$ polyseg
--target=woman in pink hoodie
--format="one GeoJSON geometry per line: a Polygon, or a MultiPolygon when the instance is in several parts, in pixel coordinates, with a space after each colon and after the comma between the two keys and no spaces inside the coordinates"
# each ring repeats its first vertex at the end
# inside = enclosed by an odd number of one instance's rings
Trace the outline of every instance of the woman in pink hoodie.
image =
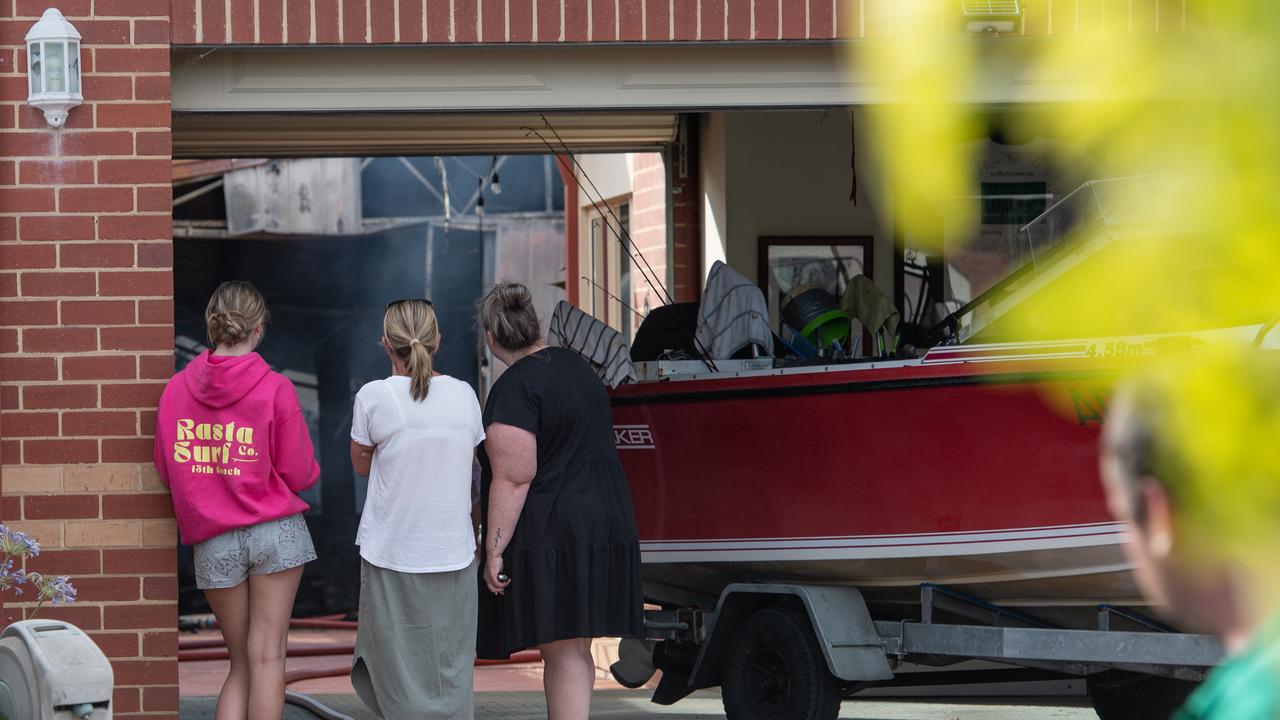
{"type": "Polygon", "coordinates": [[[282,717],[284,693],[284,661],[289,620],[305,563],[317,558],[303,515],[309,506],[296,494],[314,485],[319,475],[310,435],[291,381],[272,371],[254,350],[261,340],[268,314],[261,294],[248,282],[226,282],[215,291],[206,310],[208,336],[215,349],[201,354],[167,384],[159,403],[154,461],[163,479],[170,487],[182,542],[194,545],[197,584],[205,593],[217,619],[230,656],[230,671],[218,699],[216,720],[270,720],[282,717]]]}

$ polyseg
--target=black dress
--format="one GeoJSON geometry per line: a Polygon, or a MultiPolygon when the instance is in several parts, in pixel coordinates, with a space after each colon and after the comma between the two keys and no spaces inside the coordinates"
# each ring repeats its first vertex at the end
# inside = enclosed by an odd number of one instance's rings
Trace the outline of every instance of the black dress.
{"type": "MultiPolygon", "coordinates": [[[[478,657],[499,660],[517,651],[558,640],[580,637],[642,636],[643,629],[640,554],[633,503],[615,445],[610,404],[604,386],[584,360],[563,348],[546,348],[519,360],[494,383],[484,410],[484,424],[500,423],[528,430],[537,436],[537,470],[512,537],[503,555],[504,571],[512,579],[503,596],[494,596],[483,583],[484,568],[482,559],[477,642],[478,657]]],[[[486,528],[492,468],[482,448],[481,509],[486,528]]]]}

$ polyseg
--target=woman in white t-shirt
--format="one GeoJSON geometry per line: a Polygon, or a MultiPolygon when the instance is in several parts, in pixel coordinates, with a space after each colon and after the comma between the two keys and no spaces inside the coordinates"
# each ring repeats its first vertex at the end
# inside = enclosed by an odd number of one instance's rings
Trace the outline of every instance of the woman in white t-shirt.
{"type": "Polygon", "coordinates": [[[440,335],[433,309],[427,300],[405,299],[389,303],[384,314],[382,343],[392,364],[392,376],[366,384],[356,395],[353,412],[351,456],[355,471],[370,478],[356,541],[362,558],[359,626],[351,681],[364,702],[379,716],[390,720],[426,718],[472,719],[472,679],[476,634],[476,530],[472,521],[472,469],[476,447],[485,438],[476,394],[466,382],[433,372],[433,355],[439,349],[440,335]]]}

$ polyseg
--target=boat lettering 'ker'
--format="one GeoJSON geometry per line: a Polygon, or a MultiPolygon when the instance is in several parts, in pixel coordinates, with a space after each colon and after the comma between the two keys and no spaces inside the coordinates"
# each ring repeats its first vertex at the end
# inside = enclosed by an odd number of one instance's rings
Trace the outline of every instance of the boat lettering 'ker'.
{"type": "Polygon", "coordinates": [[[654,439],[651,429],[646,425],[614,425],[615,444],[619,450],[654,449],[654,439]]]}

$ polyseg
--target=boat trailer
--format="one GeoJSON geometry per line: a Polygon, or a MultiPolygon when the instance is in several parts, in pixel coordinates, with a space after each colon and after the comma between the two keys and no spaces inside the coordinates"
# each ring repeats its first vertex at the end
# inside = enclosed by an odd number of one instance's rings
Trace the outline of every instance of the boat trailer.
{"type": "Polygon", "coordinates": [[[918,619],[876,620],[858,588],[841,586],[738,583],[725,587],[714,607],[687,607],[646,611],[646,640],[624,640],[613,676],[626,686],[639,687],[663,670],[652,701],[670,705],[698,689],[720,686],[728,720],[780,717],[798,720],[825,720],[836,717],[841,699],[874,685],[971,682],[983,672],[899,672],[907,665],[941,667],[974,660],[997,664],[989,667],[1033,673],[1035,677],[1084,677],[1099,718],[1165,718],[1224,655],[1215,637],[1182,633],[1126,608],[1098,605],[1096,629],[1064,628],[1046,620],[934,584],[921,584],[918,619]]]}

